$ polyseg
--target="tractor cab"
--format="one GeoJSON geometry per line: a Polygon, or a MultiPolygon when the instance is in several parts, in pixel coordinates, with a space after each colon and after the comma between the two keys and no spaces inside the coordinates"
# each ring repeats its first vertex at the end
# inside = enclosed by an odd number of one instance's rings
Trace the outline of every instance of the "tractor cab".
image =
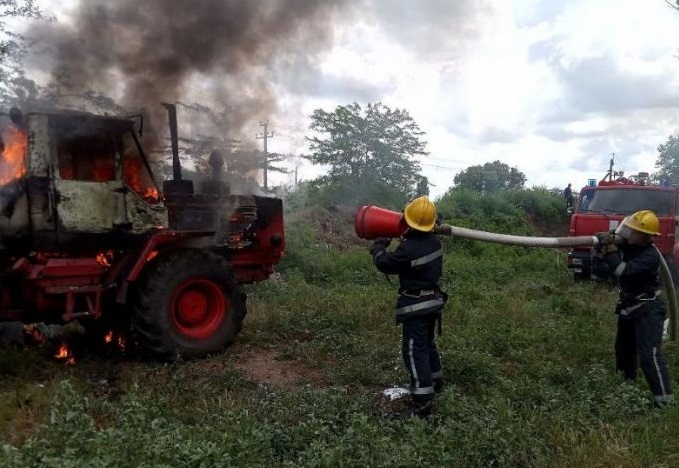
{"type": "Polygon", "coordinates": [[[156,226],[167,227],[167,211],[163,204],[145,156],[138,141],[133,120],[97,116],[79,112],[53,111],[23,113],[13,108],[9,114],[0,115],[0,131],[2,135],[2,152],[0,178],[3,208],[0,223],[0,233],[3,239],[29,236],[34,241],[32,247],[44,247],[60,245],[72,236],[111,234],[141,234],[156,226]]]}

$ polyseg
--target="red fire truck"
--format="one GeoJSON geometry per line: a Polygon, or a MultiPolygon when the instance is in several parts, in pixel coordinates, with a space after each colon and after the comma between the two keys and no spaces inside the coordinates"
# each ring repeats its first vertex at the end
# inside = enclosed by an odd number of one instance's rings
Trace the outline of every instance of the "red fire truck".
{"type": "MultiPolygon", "coordinates": [[[[595,180],[590,180],[590,185],[582,188],[577,199],[570,223],[570,236],[584,236],[616,229],[624,217],[640,210],[649,209],[656,213],[660,222],[660,235],[656,238],[655,243],[664,256],[674,277],[677,278],[675,265],[679,265],[679,247],[677,243],[679,236],[679,187],[655,185],[649,182],[648,173],[643,173],[625,178],[622,173],[612,172],[612,166],[610,172],[597,184],[595,180]]],[[[589,279],[592,273],[592,248],[574,248],[568,254],[567,264],[576,279],[589,279]]]]}

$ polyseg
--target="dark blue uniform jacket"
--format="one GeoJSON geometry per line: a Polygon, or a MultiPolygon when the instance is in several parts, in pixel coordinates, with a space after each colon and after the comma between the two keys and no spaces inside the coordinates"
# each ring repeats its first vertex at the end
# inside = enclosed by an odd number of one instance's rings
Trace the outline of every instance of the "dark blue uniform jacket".
{"type": "Polygon", "coordinates": [[[633,312],[647,303],[654,300],[659,292],[660,284],[659,270],[661,258],[660,253],[652,243],[644,246],[632,245],[625,245],[621,247],[619,252],[610,254],[605,257],[605,261],[613,275],[617,277],[620,288],[620,299],[615,312],[631,316],[633,312]]]}
{"type": "Polygon", "coordinates": [[[386,274],[397,274],[399,278],[399,295],[396,307],[396,318],[397,324],[412,317],[430,316],[439,317],[447,296],[440,291],[438,283],[442,273],[442,263],[443,251],[439,238],[435,234],[410,230],[406,233],[399,246],[392,252],[388,252],[385,247],[374,252],[374,263],[379,270],[386,274]]]}

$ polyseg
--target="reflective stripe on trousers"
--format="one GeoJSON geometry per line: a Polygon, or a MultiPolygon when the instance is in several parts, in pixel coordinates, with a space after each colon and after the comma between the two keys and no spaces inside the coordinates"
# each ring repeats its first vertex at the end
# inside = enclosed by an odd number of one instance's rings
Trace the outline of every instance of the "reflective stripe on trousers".
{"type": "Polygon", "coordinates": [[[404,363],[410,375],[411,381],[411,394],[416,395],[426,395],[435,393],[432,379],[441,377],[441,365],[435,343],[435,331],[436,319],[429,317],[417,317],[402,322],[402,348],[404,363]]]}
{"type": "Polygon", "coordinates": [[[638,364],[640,366],[654,396],[662,400],[673,394],[671,381],[667,364],[661,349],[663,328],[666,313],[664,301],[660,298],[643,303],[644,307],[638,308],[635,313],[628,316],[619,315],[615,346],[616,356],[616,368],[623,373],[628,380],[636,377],[638,364]]]}

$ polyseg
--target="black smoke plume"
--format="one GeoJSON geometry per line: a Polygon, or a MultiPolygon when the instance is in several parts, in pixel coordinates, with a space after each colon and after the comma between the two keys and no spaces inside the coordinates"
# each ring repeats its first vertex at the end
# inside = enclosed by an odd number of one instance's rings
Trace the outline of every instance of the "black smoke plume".
{"type": "Polygon", "coordinates": [[[203,103],[232,109],[231,129],[237,131],[245,122],[276,112],[276,98],[271,76],[273,67],[293,63],[313,64],[313,57],[332,43],[334,26],[339,14],[346,11],[349,0],[99,0],[81,0],[71,15],[63,20],[36,28],[31,34],[44,51],[44,56],[37,63],[42,70],[52,73],[52,89],[58,89],[58,95],[73,95],[89,88],[113,97],[126,109],[144,109],[151,113],[153,126],[161,129],[163,112],[159,102],[174,102],[184,100],[187,95],[198,96],[203,103]]]}

